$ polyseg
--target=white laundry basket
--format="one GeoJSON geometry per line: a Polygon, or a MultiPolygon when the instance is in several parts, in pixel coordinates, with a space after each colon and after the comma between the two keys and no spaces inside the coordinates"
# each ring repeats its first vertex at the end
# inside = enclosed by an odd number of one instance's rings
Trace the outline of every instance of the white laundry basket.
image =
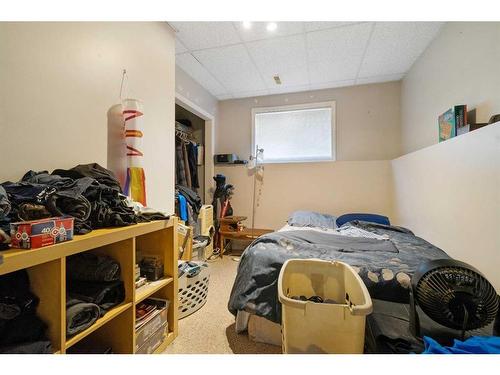
{"type": "Polygon", "coordinates": [[[282,348],[284,353],[363,353],[366,315],[370,314],[372,310],[372,301],[364,283],[352,267],[342,262],[311,259],[292,259],[285,262],[281,270],[278,281],[278,289],[279,299],[282,305],[282,348]],[[304,296],[308,298],[314,296],[320,296],[323,300],[330,299],[337,303],[318,303],[293,299],[292,296],[304,296]]]}
{"type": "Polygon", "coordinates": [[[206,303],[208,295],[208,290],[210,274],[208,263],[196,261],[192,261],[188,263],[195,263],[200,266],[200,272],[196,275],[190,278],[186,272],[178,278],[179,313],[179,320],[197,311],[206,303]]]}

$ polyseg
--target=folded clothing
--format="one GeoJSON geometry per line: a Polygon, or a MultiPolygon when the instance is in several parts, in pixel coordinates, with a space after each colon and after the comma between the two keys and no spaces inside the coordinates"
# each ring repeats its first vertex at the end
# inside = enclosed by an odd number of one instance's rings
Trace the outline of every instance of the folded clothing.
{"type": "Polygon", "coordinates": [[[102,313],[99,306],[93,303],[85,302],[68,296],[66,306],[66,332],[68,336],[72,336],[86,329],[95,323],[102,313]]]}
{"type": "Polygon", "coordinates": [[[480,337],[474,336],[462,341],[455,339],[452,346],[443,346],[430,337],[424,336],[425,349],[423,353],[426,354],[500,354],[500,337],[491,336],[487,337],[480,337]]]}
{"type": "Polygon", "coordinates": [[[0,347],[11,346],[16,344],[32,342],[43,340],[46,340],[45,331],[47,327],[45,323],[34,313],[26,313],[10,320],[0,320],[0,347]]]}
{"type": "Polygon", "coordinates": [[[99,282],[101,281],[108,282],[120,280],[120,264],[110,257],[97,255],[90,253],[81,253],[67,258],[67,276],[68,280],[85,281],[99,282]]]}
{"type": "Polygon", "coordinates": [[[0,185],[0,219],[2,219],[9,214],[11,209],[11,205],[7,195],[7,193],[4,188],[0,185]]]}
{"type": "Polygon", "coordinates": [[[0,353],[5,354],[52,354],[53,352],[52,346],[50,341],[46,340],[40,340],[42,341],[37,341],[25,343],[18,344],[1,348],[0,349],[0,353]]]}
{"type": "Polygon", "coordinates": [[[0,319],[7,320],[13,319],[25,313],[29,314],[35,312],[39,302],[39,299],[30,290],[30,284],[28,274],[26,270],[20,270],[0,276],[0,319]]]}
{"type": "Polygon", "coordinates": [[[104,315],[105,312],[112,307],[117,305],[124,301],[125,297],[125,291],[123,281],[101,282],[93,282],[72,280],[68,285],[68,293],[70,297],[81,301],[95,304],[99,306],[101,310],[101,315],[104,315]]]}

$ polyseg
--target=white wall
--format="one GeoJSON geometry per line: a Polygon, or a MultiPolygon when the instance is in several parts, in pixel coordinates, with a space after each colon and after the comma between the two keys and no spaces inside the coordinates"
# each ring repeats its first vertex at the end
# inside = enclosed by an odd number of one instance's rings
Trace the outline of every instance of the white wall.
{"type": "Polygon", "coordinates": [[[392,161],[394,192],[394,217],[397,224],[410,228],[416,234],[446,251],[449,255],[477,267],[500,292],[500,123],[497,123],[475,131],[403,156],[392,161]]]}
{"type": "Polygon", "coordinates": [[[143,100],[145,108],[144,160],[147,182],[148,205],[173,213],[174,151],[175,50],[173,33],[166,23],[140,22],[127,23],[111,22],[107,23],[0,23],[0,144],[2,164],[0,180],[18,180],[26,170],[48,170],[73,167],[77,164],[96,162],[106,167],[107,155],[107,110],[118,102],[122,69],[128,69],[128,96],[143,100]]]}
{"type": "Polygon", "coordinates": [[[402,115],[402,155],[439,142],[437,120],[439,115],[456,104],[467,104],[470,109],[477,108],[477,122],[487,122],[491,115],[500,113],[500,22],[493,23],[483,22],[452,22],[446,24],[437,37],[415,63],[404,79],[402,85],[401,111],[402,115]]]}

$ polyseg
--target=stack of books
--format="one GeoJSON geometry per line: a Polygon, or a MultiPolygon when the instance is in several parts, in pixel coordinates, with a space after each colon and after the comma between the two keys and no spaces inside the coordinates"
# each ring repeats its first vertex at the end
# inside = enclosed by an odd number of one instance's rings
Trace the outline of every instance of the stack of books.
{"type": "Polygon", "coordinates": [[[146,301],[142,302],[136,307],[136,311],[135,328],[137,330],[141,328],[159,314],[160,314],[161,310],[154,304],[148,303],[146,299],[146,301]]]}
{"type": "Polygon", "coordinates": [[[140,268],[138,264],[136,264],[135,267],[135,288],[137,289],[143,286],[147,283],[147,281],[146,277],[141,277],[140,274],[140,268]]]}
{"type": "Polygon", "coordinates": [[[458,105],[451,108],[441,115],[440,114],[438,122],[439,124],[439,142],[443,141],[462,134],[469,132],[470,126],[467,121],[467,105],[458,105]]]}

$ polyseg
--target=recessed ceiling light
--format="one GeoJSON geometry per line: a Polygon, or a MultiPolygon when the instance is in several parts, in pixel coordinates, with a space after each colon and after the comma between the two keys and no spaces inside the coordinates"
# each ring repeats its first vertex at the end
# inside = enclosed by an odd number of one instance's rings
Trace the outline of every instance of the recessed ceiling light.
{"type": "Polygon", "coordinates": [[[273,22],[269,22],[266,27],[267,31],[275,31],[277,28],[277,23],[273,22]]]}
{"type": "Polygon", "coordinates": [[[248,21],[243,21],[243,27],[246,29],[250,29],[252,26],[252,22],[248,21]]]}

